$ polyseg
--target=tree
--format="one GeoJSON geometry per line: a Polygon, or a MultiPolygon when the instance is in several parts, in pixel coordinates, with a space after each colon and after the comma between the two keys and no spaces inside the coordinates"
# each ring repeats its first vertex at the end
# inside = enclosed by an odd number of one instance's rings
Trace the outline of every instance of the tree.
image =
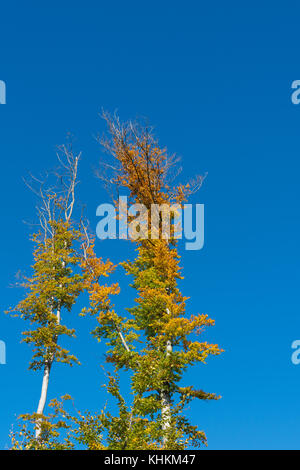
{"type": "Polygon", "coordinates": [[[206,434],[185,417],[186,405],[194,399],[217,400],[219,396],[196,389],[191,385],[183,385],[184,374],[190,366],[206,362],[208,356],[221,354],[219,346],[196,339],[206,327],[214,325],[214,321],[204,314],[187,315],[186,298],[179,289],[179,282],[182,277],[176,235],[175,216],[170,217],[173,225],[166,231],[161,208],[181,207],[190,195],[202,186],[203,176],[185,185],[172,186],[170,174],[175,168],[177,160],[175,156],[169,156],[166,149],[160,147],[150,128],[136,123],[121,123],[118,118],[103,114],[109,129],[109,136],[101,141],[113,159],[101,169],[99,176],[114,189],[127,191],[130,203],[140,204],[147,209],[140,214],[135,240],[137,255],[134,260],[120,263],[133,279],[132,287],[137,291],[134,307],[128,308],[128,315],[121,316],[111,301],[111,296],[120,293],[119,283],[103,284],[102,279],[112,273],[117,266],[98,257],[95,251],[95,241],[83,223],[78,231],[71,219],[74,203],[78,159],[66,151],[69,179],[62,194],[41,190],[43,205],[39,212],[41,230],[34,240],[36,244],[34,274],[25,284],[30,289],[27,296],[15,309],[22,318],[28,319],[36,328],[24,333],[26,342],[34,345],[34,355],[30,368],[44,370],[41,398],[37,413],[23,417],[35,426],[35,437],[26,425],[22,432],[24,439],[22,444],[13,436],[13,448],[56,449],[73,449],[78,443],[88,449],[117,449],[121,450],[158,449],[183,449],[206,445],[206,434]],[[49,403],[53,411],[48,416],[43,416],[51,368],[55,360],[71,364],[78,360],[59,345],[59,337],[64,334],[71,336],[75,333],[60,322],[62,309],[70,311],[78,296],[84,289],[89,293],[89,305],[82,311],[82,315],[94,315],[97,323],[92,333],[100,341],[104,340],[107,347],[106,362],[113,365],[113,372],[107,372],[108,382],[106,386],[109,393],[117,402],[118,413],[112,413],[105,405],[98,414],[89,412],[72,414],[65,409],[65,402],[71,399],[68,395],[49,403]],[[119,372],[128,371],[131,379],[131,400],[123,395],[119,372]],[[80,239],[82,252],[78,254],[74,247],[80,239]],[[155,217],[148,216],[155,209],[155,217]]]}
{"type": "Polygon", "coordinates": [[[147,208],[147,220],[148,234],[135,241],[138,254],[135,261],[122,263],[126,272],[133,276],[133,287],[137,290],[138,296],[134,307],[129,309],[131,317],[124,319],[108,309],[98,317],[99,324],[94,333],[100,338],[105,337],[110,347],[107,360],[115,365],[116,372],[123,367],[132,373],[131,383],[133,398],[132,406],[127,406],[119,391],[118,378],[114,379],[113,393],[118,398],[120,413],[114,435],[110,440],[111,448],[134,449],[185,449],[191,442],[195,447],[206,442],[205,434],[195,426],[191,425],[183,414],[184,406],[194,398],[205,400],[218,399],[216,395],[179,384],[188,366],[205,361],[209,355],[218,355],[221,351],[217,345],[194,340],[193,335],[201,333],[205,327],[213,325],[214,321],[202,314],[186,316],[186,298],[181,293],[178,287],[178,280],[182,278],[176,241],[174,237],[174,226],[170,238],[164,238],[161,213],[158,214],[158,227],[152,227],[148,215],[153,207],[180,205],[201,186],[203,178],[199,177],[193,182],[172,187],[168,181],[169,172],[176,162],[175,156],[169,156],[166,150],[159,146],[149,127],[130,122],[122,124],[119,119],[104,113],[104,117],[108,125],[109,137],[100,141],[115,161],[104,166],[107,171],[113,169],[113,176],[109,175],[101,169],[99,175],[102,179],[128,191],[130,202],[142,204],[147,208]],[[158,236],[150,239],[153,228],[158,232],[158,236]]]}
{"type": "Polygon", "coordinates": [[[28,292],[25,298],[19,302],[17,306],[11,310],[17,316],[29,321],[32,328],[23,332],[24,342],[33,346],[33,356],[29,368],[35,370],[43,370],[43,377],[40,397],[36,413],[32,415],[24,415],[24,418],[35,423],[35,439],[40,440],[47,426],[46,421],[43,416],[46,402],[50,375],[54,362],[60,362],[68,364],[79,363],[78,359],[67,350],[60,345],[59,338],[64,335],[71,337],[75,337],[75,331],[66,327],[62,322],[62,314],[64,310],[70,312],[77,298],[84,288],[84,276],[78,272],[77,267],[81,258],[75,247],[82,235],[80,231],[72,220],[75,201],[75,190],[77,183],[77,174],[80,155],[73,155],[72,147],[68,145],[60,147],[58,155],[60,168],[56,175],[59,184],[57,188],[46,187],[46,183],[34,178],[34,182],[38,184],[38,191],[29,185],[39,197],[40,203],[38,207],[39,225],[39,231],[33,235],[34,249],[34,254],[33,276],[25,279],[23,285],[28,292]]]}

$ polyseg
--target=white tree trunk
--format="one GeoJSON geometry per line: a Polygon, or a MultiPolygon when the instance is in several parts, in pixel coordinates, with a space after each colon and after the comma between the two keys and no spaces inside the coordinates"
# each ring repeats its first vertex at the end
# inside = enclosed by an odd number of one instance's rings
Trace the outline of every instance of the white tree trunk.
{"type": "MultiPolygon", "coordinates": [[[[161,400],[162,408],[161,412],[162,418],[163,440],[163,444],[166,445],[167,443],[167,437],[169,429],[171,425],[171,399],[170,394],[168,390],[162,390],[161,393],[161,400]]],[[[172,344],[170,340],[167,341],[166,350],[166,357],[170,356],[170,355],[172,351],[172,344]]],[[[169,309],[167,309],[167,313],[170,314],[169,309]]]]}
{"type": "MultiPolygon", "coordinates": [[[[45,363],[41,393],[40,398],[37,410],[37,414],[42,415],[43,415],[46,403],[49,383],[50,371],[54,358],[53,356],[50,360],[45,363]]],[[[41,437],[41,423],[42,419],[40,417],[37,422],[37,424],[35,432],[35,438],[38,439],[41,437]]],[[[59,325],[61,321],[61,314],[60,307],[57,311],[57,324],[59,325]]]]}
{"type": "Polygon", "coordinates": [[[170,393],[166,390],[162,390],[161,392],[161,396],[162,412],[161,410],[162,418],[163,442],[164,445],[166,445],[168,439],[167,437],[171,424],[171,404],[170,393]]]}
{"type": "MultiPolygon", "coordinates": [[[[37,410],[37,414],[41,415],[43,414],[47,398],[48,387],[49,383],[49,379],[51,367],[51,363],[46,363],[44,369],[43,379],[42,384],[41,394],[37,410]]],[[[41,418],[40,418],[37,423],[35,434],[35,438],[39,439],[41,435],[41,418]]]]}

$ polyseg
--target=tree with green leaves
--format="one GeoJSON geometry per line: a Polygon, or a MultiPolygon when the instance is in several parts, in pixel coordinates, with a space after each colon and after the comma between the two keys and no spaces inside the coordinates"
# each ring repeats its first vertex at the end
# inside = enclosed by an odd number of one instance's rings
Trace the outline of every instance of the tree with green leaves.
{"type": "Polygon", "coordinates": [[[216,400],[218,396],[184,383],[185,373],[189,367],[204,364],[209,356],[221,354],[220,347],[197,338],[208,327],[215,324],[206,314],[188,314],[187,299],[180,291],[179,282],[182,278],[177,241],[174,214],[171,230],[165,234],[163,215],[164,208],[181,207],[190,195],[201,187],[203,178],[199,177],[185,185],[172,186],[169,175],[176,162],[176,158],[160,147],[150,128],[136,123],[121,123],[118,118],[104,114],[109,130],[108,137],[101,141],[111,158],[98,175],[119,192],[125,190],[131,204],[147,209],[140,214],[138,225],[129,215],[129,222],[134,222],[137,235],[134,239],[137,255],[133,261],[122,261],[121,265],[133,280],[132,285],[137,294],[134,306],[128,308],[128,313],[121,315],[112,303],[111,297],[120,293],[119,283],[109,284],[103,283],[103,279],[113,272],[117,266],[97,256],[95,242],[82,223],[80,231],[76,230],[71,220],[75,183],[66,186],[72,189],[61,195],[43,192],[42,198],[48,217],[42,216],[43,237],[35,237],[37,245],[35,253],[34,276],[26,281],[30,294],[15,308],[18,313],[35,325],[35,329],[25,333],[25,341],[34,345],[34,357],[30,367],[44,371],[41,398],[37,413],[24,418],[35,426],[35,435],[25,426],[22,431],[23,443],[13,436],[13,448],[56,449],[71,449],[79,445],[91,450],[127,450],[186,449],[206,444],[206,434],[186,417],[186,407],[193,399],[216,400]],[[82,315],[92,315],[97,321],[92,334],[100,341],[104,341],[106,346],[106,362],[114,367],[107,374],[107,391],[117,403],[118,412],[112,412],[106,404],[98,413],[67,412],[65,404],[71,398],[67,396],[50,401],[51,414],[43,416],[51,367],[56,360],[72,364],[77,359],[59,345],[59,336],[74,334],[61,323],[61,309],[70,310],[82,290],[89,293],[89,304],[82,310],[82,315]],[[121,370],[129,374],[131,383],[130,394],[122,391],[121,370]],[[83,236],[81,256],[74,251],[74,243],[83,236]],[[57,207],[64,216],[53,217],[57,207]],[[150,217],[155,208],[155,218],[150,217]]]}
{"type": "Polygon", "coordinates": [[[31,326],[29,330],[23,332],[23,341],[33,347],[33,356],[30,365],[30,369],[43,371],[41,392],[36,413],[23,417],[35,423],[35,440],[43,438],[43,431],[47,426],[43,416],[47,398],[50,375],[54,363],[59,362],[69,364],[79,363],[78,359],[60,344],[60,338],[64,336],[75,337],[75,331],[63,324],[62,315],[64,311],[70,312],[79,295],[84,290],[84,277],[77,268],[81,258],[75,246],[79,241],[82,235],[72,218],[74,208],[78,166],[80,155],[74,155],[71,146],[62,146],[59,150],[58,156],[61,166],[56,174],[59,184],[55,187],[47,186],[45,181],[40,181],[34,178],[34,183],[38,184],[38,190],[30,182],[30,186],[39,197],[38,215],[39,219],[39,231],[33,235],[32,239],[35,246],[34,253],[33,276],[25,278],[23,285],[27,291],[27,295],[11,312],[23,319],[28,321],[31,326]]]}
{"type": "MultiPolygon", "coordinates": [[[[103,177],[119,189],[127,190],[130,202],[147,207],[147,222],[148,232],[135,240],[137,255],[135,261],[122,263],[127,273],[133,277],[133,286],[137,292],[136,305],[130,309],[128,318],[120,316],[107,303],[104,309],[101,297],[92,296],[90,312],[97,315],[98,325],[93,333],[100,339],[105,338],[108,348],[107,361],[115,365],[115,376],[110,378],[110,390],[119,402],[119,415],[114,418],[110,416],[108,448],[117,449],[186,449],[189,445],[198,446],[206,443],[205,433],[190,423],[184,414],[185,407],[192,399],[213,400],[220,398],[214,394],[195,389],[190,385],[182,386],[181,382],[188,367],[200,363],[204,363],[209,355],[218,355],[221,351],[218,345],[196,340],[195,335],[201,334],[206,327],[213,325],[214,321],[204,314],[186,315],[186,297],[182,296],[177,281],[182,278],[177,245],[174,234],[164,238],[160,208],[164,206],[182,205],[189,195],[202,185],[202,177],[189,184],[171,187],[168,181],[168,175],[176,160],[165,149],[160,148],[148,127],[132,123],[122,124],[117,118],[104,114],[109,130],[109,137],[101,141],[113,160],[106,167],[114,170],[113,175],[103,177]],[[117,373],[121,368],[130,371],[132,403],[128,403],[121,395],[117,373]],[[154,207],[158,210],[158,227],[152,227],[148,215],[154,207]],[[153,228],[158,232],[153,240],[153,228]]],[[[101,179],[106,171],[100,171],[101,179]]]]}

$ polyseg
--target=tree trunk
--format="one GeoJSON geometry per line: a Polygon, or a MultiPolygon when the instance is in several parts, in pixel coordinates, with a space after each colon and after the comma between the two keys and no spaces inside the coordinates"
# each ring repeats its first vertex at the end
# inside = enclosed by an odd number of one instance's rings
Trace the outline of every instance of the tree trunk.
{"type": "MultiPolygon", "coordinates": [[[[171,398],[170,393],[168,389],[168,383],[166,387],[166,388],[161,391],[161,401],[162,407],[161,411],[162,421],[163,437],[163,441],[164,447],[167,443],[168,437],[167,438],[168,433],[171,423],[171,398]]],[[[172,344],[170,340],[167,341],[166,350],[166,357],[170,356],[170,355],[172,351],[172,344]]],[[[167,309],[167,313],[170,314],[169,309],[167,309]]]]}
{"type": "MultiPolygon", "coordinates": [[[[48,389],[50,372],[51,368],[51,364],[52,363],[48,362],[45,364],[44,371],[42,385],[41,394],[37,410],[37,414],[41,415],[43,414],[46,402],[48,389]]],[[[36,430],[35,432],[35,436],[38,440],[39,439],[41,435],[41,418],[39,418],[37,422],[36,430]]]]}
{"type": "Polygon", "coordinates": [[[166,389],[165,389],[161,391],[161,401],[162,407],[161,411],[162,419],[163,441],[164,447],[167,443],[168,439],[167,435],[171,424],[171,401],[170,392],[166,389]]]}
{"type": "MultiPolygon", "coordinates": [[[[45,406],[46,404],[50,373],[52,364],[53,364],[54,359],[54,355],[50,360],[45,363],[43,378],[40,398],[37,410],[37,414],[42,415],[43,415],[45,406]]],[[[42,418],[38,418],[37,424],[35,432],[35,438],[38,439],[41,437],[41,424],[42,418]]],[[[60,308],[58,308],[57,313],[57,324],[59,325],[61,321],[61,313],[60,308]]],[[[55,340],[57,341],[57,336],[55,340]]]]}

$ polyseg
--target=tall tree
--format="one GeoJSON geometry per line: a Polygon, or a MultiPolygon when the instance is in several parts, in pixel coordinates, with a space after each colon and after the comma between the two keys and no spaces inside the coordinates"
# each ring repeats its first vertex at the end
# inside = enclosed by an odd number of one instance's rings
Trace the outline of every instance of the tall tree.
{"type": "MultiPolygon", "coordinates": [[[[62,314],[64,310],[70,312],[78,296],[84,287],[84,276],[76,269],[81,259],[75,247],[81,235],[72,218],[75,202],[75,192],[77,181],[78,166],[80,155],[74,155],[70,145],[60,147],[58,155],[60,167],[55,176],[59,183],[55,188],[47,186],[45,182],[34,180],[38,185],[38,189],[33,189],[39,197],[40,203],[38,207],[39,225],[39,231],[32,237],[35,245],[34,254],[33,276],[26,278],[23,285],[28,291],[26,296],[12,311],[32,325],[31,329],[23,332],[23,341],[33,346],[33,356],[30,365],[30,369],[43,371],[41,391],[36,413],[30,418],[35,422],[35,439],[41,439],[43,432],[43,416],[47,398],[50,374],[54,363],[59,362],[71,364],[79,362],[77,358],[60,345],[60,337],[64,335],[74,337],[76,331],[64,325],[62,321],[62,314]]],[[[30,185],[31,189],[35,187],[30,185]]]]}
{"type": "MultiPolygon", "coordinates": [[[[33,277],[27,280],[28,295],[15,309],[24,318],[35,324],[36,328],[25,333],[25,341],[34,344],[35,353],[30,367],[44,370],[41,399],[37,413],[27,417],[36,427],[36,437],[25,431],[26,448],[48,448],[52,449],[73,448],[76,442],[90,449],[183,449],[207,443],[205,433],[189,422],[185,414],[185,407],[192,399],[213,400],[220,398],[213,394],[196,389],[191,385],[183,385],[184,375],[189,366],[205,362],[209,355],[218,355],[221,351],[218,345],[198,340],[195,335],[201,334],[206,327],[213,325],[214,321],[204,314],[187,315],[186,300],[179,289],[178,282],[182,278],[174,224],[167,234],[160,208],[181,207],[188,197],[201,186],[203,178],[199,177],[189,184],[172,187],[169,175],[176,162],[175,156],[169,156],[166,150],[160,147],[149,127],[133,123],[123,123],[105,113],[110,135],[102,143],[113,159],[105,169],[114,173],[109,175],[102,169],[100,175],[115,188],[126,190],[130,203],[137,203],[146,208],[139,219],[140,223],[135,239],[137,255],[135,260],[122,263],[127,273],[133,277],[133,286],[137,293],[134,307],[128,309],[129,315],[120,315],[111,302],[111,295],[120,293],[118,284],[100,284],[100,278],[111,273],[115,268],[112,263],[97,257],[93,240],[83,225],[80,233],[71,221],[78,162],[72,158],[68,161],[74,170],[64,193],[42,192],[43,208],[40,212],[42,232],[34,238],[37,244],[33,277]],[[114,366],[114,373],[108,373],[107,391],[117,400],[119,412],[112,414],[105,406],[98,415],[89,413],[72,416],[64,409],[63,402],[71,397],[65,396],[61,401],[55,400],[50,404],[54,410],[50,416],[43,416],[51,366],[56,361],[71,363],[77,360],[60,346],[58,340],[61,334],[73,335],[61,322],[62,309],[70,310],[83,288],[89,291],[89,305],[82,313],[94,315],[98,322],[92,334],[100,341],[104,339],[107,346],[106,360],[114,366]],[[122,395],[118,372],[123,369],[131,374],[131,401],[122,395]],[[74,243],[83,235],[83,256],[79,256],[74,249],[74,243]],[[68,430],[64,443],[59,440],[60,429],[68,430]],[[81,264],[81,275],[72,269],[81,264]],[[155,208],[155,219],[148,216],[155,208]]],[[[18,449],[19,443],[14,440],[14,447],[18,449]]]]}
{"type": "Polygon", "coordinates": [[[221,351],[217,345],[195,340],[194,335],[202,332],[205,327],[213,325],[214,321],[203,314],[186,316],[186,298],[181,293],[178,287],[178,280],[182,278],[180,271],[178,250],[173,230],[168,238],[164,236],[161,212],[157,211],[159,225],[153,228],[153,221],[147,214],[163,205],[170,207],[176,204],[181,206],[188,196],[201,187],[203,177],[196,178],[192,183],[171,187],[168,180],[171,169],[176,162],[175,156],[169,156],[166,149],[160,147],[149,127],[130,122],[122,124],[118,118],[103,114],[109,128],[109,137],[100,141],[115,161],[104,166],[109,172],[113,167],[113,174],[108,176],[102,168],[99,176],[117,187],[127,190],[130,203],[139,203],[146,207],[147,233],[135,240],[138,255],[134,262],[122,263],[127,273],[133,276],[133,286],[138,293],[135,306],[129,310],[131,317],[127,320],[118,316],[113,311],[113,319],[109,309],[101,316],[100,323],[95,332],[100,338],[104,336],[110,345],[107,360],[115,364],[116,370],[123,368],[132,371],[132,382],[133,404],[128,408],[118,389],[118,381],[114,382],[113,390],[119,401],[121,413],[110,444],[114,448],[146,449],[151,448],[180,449],[187,448],[190,443],[196,446],[206,442],[205,433],[189,423],[183,412],[185,405],[194,398],[205,400],[217,399],[217,395],[195,389],[191,386],[181,386],[180,383],[187,368],[196,363],[204,363],[208,355],[218,355],[221,351]],[[151,239],[154,230],[157,236],[151,239]]]}

